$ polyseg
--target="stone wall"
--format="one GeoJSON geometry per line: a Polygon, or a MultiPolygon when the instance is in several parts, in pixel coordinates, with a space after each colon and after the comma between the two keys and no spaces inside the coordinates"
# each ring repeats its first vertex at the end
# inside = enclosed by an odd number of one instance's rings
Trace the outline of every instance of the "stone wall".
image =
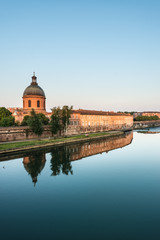
{"type": "MultiPolygon", "coordinates": [[[[66,135],[69,136],[81,134],[100,132],[114,130],[123,130],[123,131],[127,130],[132,129],[133,125],[133,118],[129,116],[123,117],[125,118],[119,117],[116,118],[112,116],[109,116],[108,125],[106,126],[89,126],[85,127],[81,126],[76,126],[70,125],[65,133],[62,132],[55,136],[62,136],[66,135]]],[[[19,140],[35,139],[38,137],[27,127],[19,126],[21,127],[0,127],[0,142],[14,141],[19,140]]],[[[48,138],[52,137],[51,131],[50,130],[50,126],[46,126],[45,125],[43,135],[42,133],[41,138],[48,138]]]]}
{"type": "Polygon", "coordinates": [[[140,129],[154,127],[159,127],[160,125],[160,120],[155,120],[157,121],[135,121],[133,125],[133,129],[140,129]]]}
{"type": "MultiPolygon", "coordinates": [[[[38,137],[31,131],[30,131],[28,127],[24,127],[20,126],[21,127],[0,127],[0,142],[13,141],[20,140],[35,139],[38,137]]],[[[51,133],[49,125],[44,128],[44,131],[41,137],[44,138],[46,138],[51,137],[51,133]]]]}

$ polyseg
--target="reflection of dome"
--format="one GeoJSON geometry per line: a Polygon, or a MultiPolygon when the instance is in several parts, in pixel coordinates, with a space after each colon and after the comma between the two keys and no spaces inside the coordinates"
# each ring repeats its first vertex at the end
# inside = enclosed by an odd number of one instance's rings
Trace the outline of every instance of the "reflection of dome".
{"type": "Polygon", "coordinates": [[[37,79],[35,75],[33,75],[32,79],[32,83],[26,88],[23,94],[23,97],[27,95],[33,95],[44,96],[45,98],[45,94],[43,90],[39,85],[38,87],[38,84],[36,80],[37,79]]]}
{"type": "Polygon", "coordinates": [[[26,170],[31,177],[33,182],[35,183],[37,182],[37,178],[39,174],[40,174],[43,169],[45,165],[46,160],[45,158],[45,154],[43,153],[36,153],[32,154],[32,155],[28,157],[24,157],[23,162],[25,170],[26,170]]]}

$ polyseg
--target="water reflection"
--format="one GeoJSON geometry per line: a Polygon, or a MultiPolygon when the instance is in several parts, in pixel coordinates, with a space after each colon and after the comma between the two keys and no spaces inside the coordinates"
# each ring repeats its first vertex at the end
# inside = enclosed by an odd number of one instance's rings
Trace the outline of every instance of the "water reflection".
{"type": "Polygon", "coordinates": [[[32,152],[32,155],[24,157],[23,160],[24,167],[25,169],[31,177],[32,179],[32,183],[33,181],[34,185],[36,184],[38,175],[40,174],[43,169],[45,165],[46,159],[45,153],[38,152],[34,152],[33,154],[32,152]]]}
{"type": "Polygon", "coordinates": [[[73,175],[73,171],[71,162],[90,156],[105,152],[107,153],[112,150],[124,147],[132,142],[133,137],[133,133],[131,132],[118,137],[104,138],[84,143],[74,144],[64,146],[56,147],[49,149],[23,154],[8,157],[7,155],[4,159],[0,161],[23,157],[23,164],[25,169],[31,177],[32,181],[35,185],[38,179],[39,174],[41,173],[45,166],[46,160],[46,153],[50,152],[50,162],[51,176],[56,176],[61,174],[68,175],[73,175]]]}
{"type": "Polygon", "coordinates": [[[62,173],[66,175],[73,174],[72,166],[70,160],[70,154],[69,150],[67,146],[62,146],[64,147],[57,147],[51,150],[51,167],[50,165],[52,172],[52,176],[60,175],[60,173],[62,173]]]}

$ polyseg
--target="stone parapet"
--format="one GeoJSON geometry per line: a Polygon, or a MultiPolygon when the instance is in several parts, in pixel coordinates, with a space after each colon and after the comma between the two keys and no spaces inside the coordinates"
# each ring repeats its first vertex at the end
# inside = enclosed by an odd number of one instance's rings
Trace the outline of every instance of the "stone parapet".
{"type": "Polygon", "coordinates": [[[133,124],[133,129],[140,129],[154,127],[159,127],[160,125],[160,120],[156,120],[154,121],[135,121],[133,124]]]}

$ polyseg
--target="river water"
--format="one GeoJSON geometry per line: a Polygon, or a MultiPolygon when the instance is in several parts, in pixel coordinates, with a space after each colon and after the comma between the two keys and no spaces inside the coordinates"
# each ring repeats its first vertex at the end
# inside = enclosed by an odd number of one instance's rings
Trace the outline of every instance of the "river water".
{"type": "MultiPolygon", "coordinates": [[[[133,132],[117,138],[105,139],[83,144],[72,145],[41,151],[30,152],[19,156],[7,156],[0,161],[0,240],[23,239],[52,239],[59,240],[68,239],[72,240],[87,239],[106,239],[113,240],[126,239],[130,240],[145,239],[156,240],[160,239],[160,134],[146,134],[139,132],[133,132]]],[[[153,131],[160,131],[159,127],[153,131]]]]}

